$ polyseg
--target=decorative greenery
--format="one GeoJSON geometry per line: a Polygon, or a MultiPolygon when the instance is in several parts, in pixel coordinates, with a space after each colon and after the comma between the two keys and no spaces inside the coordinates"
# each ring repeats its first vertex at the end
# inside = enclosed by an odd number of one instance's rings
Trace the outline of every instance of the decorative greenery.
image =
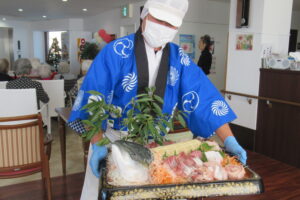
{"type": "Polygon", "coordinates": [[[100,49],[99,48],[97,45],[98,44],[86,42],[81,53],[81,59],[88,59],[93,60],[97,55],[100,49]]]}
{"type": "MultiPolygon", "coordinates": [[[[204,142],[198,147],[200,148],[196,149],[202,152],[202,160],[203,162],[207,162],[208,161],[206,156],[205,153],[205,152],[212,151],[214,148],[214,146],[212,146],[205,142],[204,142]]],[[[225,157],[225,152],[222,150],[220,150],[218,151],[223,158],[225,157]]]]}
{"type": "MultiPolygon", "coordinates": [[[[126,114],[127,116],[121,122],[124,126],[128,128],[128,136],[122,139],[133,141],[144,145],[148,143],[149,139],[153,139],[158,144],[162,145],[165,140],[164,136],[168,134],[168,129],[173,130],[174,120],[178,120],[184,128],[186,125],[185,121],[182,116],[186,114],[180,111],[175,112],[173,118],[171,115],[163,113],[161,107],[158,105],[163,105],[163,100],[158,96],[154,94],[155,88],[147,88],[146,93],[138,95],[129,102],[125,107],[130,107],[126,114]]],[[[94,135],[102,131],[102,125],[103,121],[108,120],[109,114],[113,114],[117,117],[121,117],[120,111],[114,106],[110,104],[106,104],[104,95],[98,92],[94,91],[88,91],[91,95],[102,97],[97,99],[92,99],[90,103],[89,103],[82,108],[83,109],[90,114],[87,120],[83,120],[83,122],[86,126],[88,131],[82,135],[86,140],[90,140],[94,135]]],[[[109,139],[105,138],[99,141],[99,145],[104,145],[109,143],[109,139]]]]}
{"type": "Polygon", "coordinates": [[[123,119],[122,124],[128,128],[128,135],[124,140],[130,140],[144,145],[148,143],[149,139],[153,139],[158,144],[162,145],[165,140],[164,134],[165,135],[169,134],[167,129],[173,130],[174,120],[179,120],[182,126],[186,126],[185,121],[182,116],[185,113],[181,112],[175,112],[173,118],[171,115],[163,113],[161,108],[158,104],[163,105],[163,99],[160,97],[154,94],[155,88],[146,88],[146,93],[144,94],[137,95],[136,98],[132,98],[132,99],[127,106],[132,106],[127,112],[127,117],[123,119]]]}
{"type": "MultiPolygon", "coordinates": [[[[106,104],[105,100],[105,96],[99,92],[95,91],[89,91],[87,92],[96,97],[98,98],[94,99],[91,99],[91,102],[85,105],[82,109],[89,113],[89,116],[87,120],[83,120],[82,122],[86,125],[87,129],[87,131],[81,136],[87,140],[89,140],[96,134],[102,131],[102,123],[109,117],[109,113],[114,114],[118,117],[122,116],[121,115],[120,111],[114,106],[110,104],[106,104]]],[[[103,139],[99,141],[99,145],[105,145],[109,143],[108,139],[107,138],[103,138],[103,139]]]]}
{"type": "Polygon", "coordinates": [[[211,151],[214,147],[215,146],[210,146],[208,143],[204,142],[199,146],[198,150],[202,152],[204,152],[211,151]]]}

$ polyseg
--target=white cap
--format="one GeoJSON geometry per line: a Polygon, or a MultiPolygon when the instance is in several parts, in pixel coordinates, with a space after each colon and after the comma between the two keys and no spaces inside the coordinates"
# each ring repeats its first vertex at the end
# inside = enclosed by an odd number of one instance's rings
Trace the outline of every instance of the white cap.
{"type": "Polygon", "coordinates": [[[182,23],[182,21],[188,9],[188,0],[147,0],[147,1],[144,6],[141,16],[142,20],[149,12],[154,18],[167,22],[172,25],[176,27],[180,27],[182,23]]]}

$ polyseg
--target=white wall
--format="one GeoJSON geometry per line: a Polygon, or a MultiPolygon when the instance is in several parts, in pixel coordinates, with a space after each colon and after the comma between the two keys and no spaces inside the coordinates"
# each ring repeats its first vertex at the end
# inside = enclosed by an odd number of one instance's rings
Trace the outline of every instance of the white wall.
{"type": "MultiPolygon", "coordinates": [[[[300,43],[300,11],[294,11],[292,14],[292,15],[291,29],[297,29],[298,31],[297,43],[300,43]]],[[[299,49],[298,51],[300,51],[299,49]]]]}
{"type": "MultiPolygon", "coordinates": [[[[197,47],[200,36],[207,34],[211,35],[215,40],[216,69],[216,74],[209,75],[209,77],[218,89],[224,89],[226,60],[227,40],[228,34],[229,14],[230,2],[227,0],[218,1],[206,0],[189,0],[189,10],[184,19],[183,25],[179,30],[179,34],[191,34],[195,35],[196,41],[195,40],[196,46],[195,62],[197,62],[201,53],[197,47]]],[[[144,6],[144,2],[141,2],[133,4],[133,18],[121,18],[120,9],[109,10],[100,14],[99,15],[84,19],[84,30],[95,32],[100,29],[104,29],[111,34],[117,34],[118,38],[120,35],[120,27],[134,24],[137,30],[139,26],[140,16],[140,6],[144,6]]],[[[179,37],[178,34],[174,41],[175,43],[179,44],[179,37]]]]}
{"type": "MultiPolygon", "coordinates": [[[[236,29],[235,24],[237,0],[231,0],[230,17],[230,22],[229,39],[227,71],[226,90],[236,92],[253,95],[258,95],[259,89],[259,78],[260,74],[259,70],[261,66],[261,51],[264,44],[269,44],[272,46],[273,52],[284,54],[286,55],[288,51],[288,45],[292,6],[292,0],[252,0],[250,6],[250,21],[249,28],[236,29]],[[253,51],[237,51],[235,48],[237,34],[253,34],[253,51]]],[[[253,100],[251,106],[245,97],[233,96],[231,100],[227,99],[227,100],[238,116],[238,119],[233,122],[233,123],[256,130],[257,108],[257,100],[253,100]]]]}
{"type": "Polygon", "coordinates": [[[109,10],[101,13],[101,14],[92,17],[86,18],[84,20],[84,30],[94,32],[98,31],[100,29],[105,29],[107,33],[112,34],[116,34],[118,38],[120,35],[120,26],[131,25],[135,24],[136,30],[139,26],[139,22],[140,16],[139,17],[140,10],[140,6],[144,6],[144,2],[140,2],[138,3],[134,3],[132,9],[133,7],[133,14],[132,18],[122,18],[120,8],[116,9],[109,10]]]}
{"type": "Polygon", "coordinates": [[[290,35],[291,19],[293,3],[293,0],[264,0],[263,24],[263,27],[262,32],[268,34],[285,35],[290,35]]]}
{"type": "Polygon", "coordinates": [[[57,19],[55,20],[49,20],[35,21],[31,22],[32,30],[41,31],[65,31],[69,29],[69,19],[57,19]]]}
{"type": "Polygon", "coordinates": [[[228,0],[189,0],[189,9],[184,19],[184,22],[195,22],[201,24],[215,24],[220,25],[218,24],[228,25],[229,23],[229,15],[230,1],[228,0]]]}
{"type": "Polygon", "coordinates": [[[283,55],[287,55],[288,51],[291,25],[292,15],[293,0],[264,0],[265,2],[263,15],[262,44],[266,44],[267,43],[272,44],[272,50],[274,53],[278,53],[283,55]]]}
{"type": "Polygon", "coordinates": [[[42,31],[33,31],[33,57],[39,59],[41,63],[45,63],[45,49],[44,32],[42,31]]]}
{"type": "Polygon", "coordinates": [[[5,21],[0,21],[0,27],[8,27],[13,28],[13,43],[14,59],[16,60],[18,57],[17,45],[17,41],[19,40],[21,44],[21,49],[20,53],[22,58],[31,58],[33,55],[33,50],[32,45],[33,37],[32,33],[31,24],[30,22],[12,19],[8,19],[5,21]]]}

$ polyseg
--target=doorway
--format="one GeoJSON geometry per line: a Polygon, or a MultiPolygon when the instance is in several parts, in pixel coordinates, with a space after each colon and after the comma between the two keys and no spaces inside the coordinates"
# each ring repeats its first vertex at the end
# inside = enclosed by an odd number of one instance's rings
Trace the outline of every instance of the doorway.
{"type": "Polygon", "coordinates": [[[290,31],[289,46],[289,52],[293,52],[297,51],[297,42],[298,30],[296,29],[291,29],[290,31]]]}

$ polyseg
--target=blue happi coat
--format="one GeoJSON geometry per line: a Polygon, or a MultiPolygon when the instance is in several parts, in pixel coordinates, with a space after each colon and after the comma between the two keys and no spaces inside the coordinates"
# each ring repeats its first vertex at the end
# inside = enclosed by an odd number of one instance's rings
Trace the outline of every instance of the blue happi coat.
{"type": "MultiPolygon", "coordinates": [[[[169,64],[168,75],[164,95],[164,99],[163,112],[170,114],[174,111],[176,107],[180,110],[186,111],[188,113],[186,120],[188,127],[195,135],[207,138],[211,136],[215,130],[224,124],[234,120],[236,116],[219,92],[202,71],[184,52],[177,44],[169,43],[169,64]]],[[[124,108],[132,98],[137,95],[138,85],[138,77],[136,59],[134,48],[136,33],[131,35],[118,39],[106,45],[96,57],[89,70],[79,91],[69,119],[69,124],[88,118],[88,113],[81,109],[88,101],[90,94],[85,92],[95,90],[105,95],[107,103],[114,105],[121,109],[124,117],[127,112],[124,108]]],[[[114,120],[113,128],[119,130],[121,127],[120,119],[110,118],[114,120]]]]}

